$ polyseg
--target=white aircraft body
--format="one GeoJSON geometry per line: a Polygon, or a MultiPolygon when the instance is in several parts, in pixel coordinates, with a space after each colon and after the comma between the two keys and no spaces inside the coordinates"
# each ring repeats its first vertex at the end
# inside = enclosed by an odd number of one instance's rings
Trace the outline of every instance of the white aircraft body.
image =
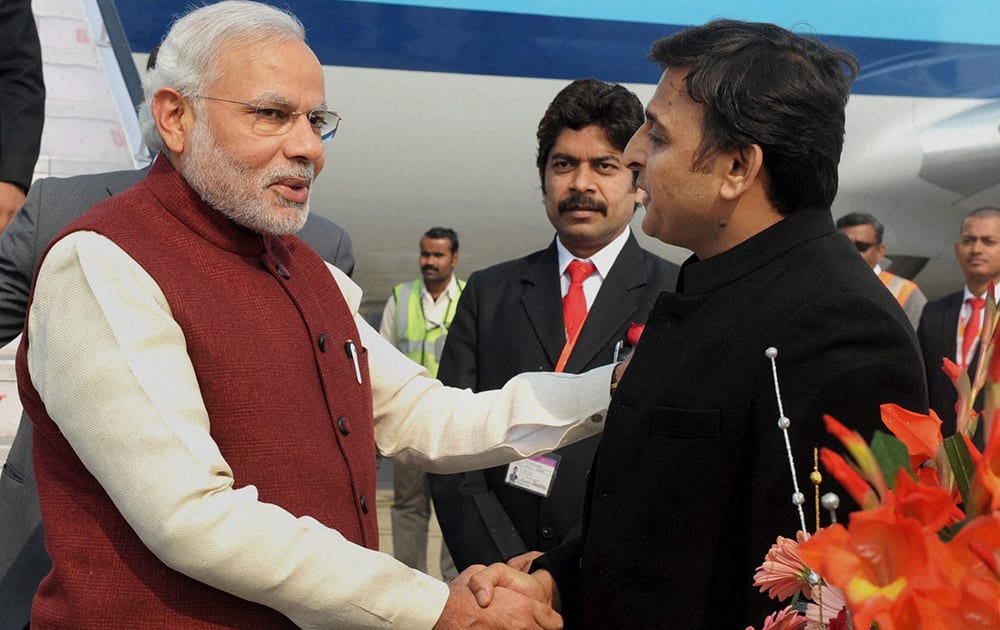
{"type": "MultiPolygon", "coordinates": [[[[352,234],[357,260],[355,279],[366,291],[368,310],[376,317],[393,284],[416,277],[419,234],[435,224],[457,229],[461,243],[460,275],[544,247],[554,234],[543,212],[535,157],[536,124],[555,93],[573,78],[590,77],[624,83],[648,102],[660,71],[644,57],[655,39],[716,17],[768,21],[819,37],[853,52],[863,64],[847,112],[847,136],[834,215],[866,210],[887,226],[886,246],[896,272],[915,278],[932,299],[962,286],[952,251],[962,215],[977,206],[1000,204],[1000,17],[994,0],[967,0],[958,5],[931,0],[846,0],[834,3],[775,0],[741,3],[713,0],[670,2],[647,0],[613,3],[590,0],[446,0],[398,1],[281,0],[306,25],[308,40],[324,65],[329,106],[345,118],[336,137],[327,147],[326,167],[313,188],[312,210],[339,223],[352,234]]],[[[144,68],[148,52],[161,39],[169,22],[189,6],[187,0],[131,0],[116,3],[122,29],[138,68],[144,68]]],[[[641,235],[641,210],[632,224],[646,246],[677,262],[688,254],[641,235]]],[[[101,4],[107,16],[112,0],[67,0],[101,4]]],[[[84,129],[63,131],[61,137],[80,138],[84,129]]],[[[61,0],[35,0],[36,6],[61,0]]],[[[106,166],[93,159],[93,171],[106,166]]]]}

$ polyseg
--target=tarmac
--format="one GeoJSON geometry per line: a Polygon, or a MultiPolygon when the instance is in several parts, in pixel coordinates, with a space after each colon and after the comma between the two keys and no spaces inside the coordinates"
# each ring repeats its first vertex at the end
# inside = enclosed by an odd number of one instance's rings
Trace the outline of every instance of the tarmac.
{"type": "MultiPolygon", "coordinates": [[[[0,349],[0,463],[5,462],[20,419],[21,407],[17,394],[14,367],[14,355],[17,345],[17,340],[0,349]]],[[[376,500],[379,528],[379,543],[381,551],[391,554],[393,548],[390,512],[393,494],[392,485],[393,466],[391,461],[379,458],[378,467],[376,500]]],[[[432,515],[428,536],[428,574],[441,578],[439,556],[442,539],[436,518],[432,515]]]]}

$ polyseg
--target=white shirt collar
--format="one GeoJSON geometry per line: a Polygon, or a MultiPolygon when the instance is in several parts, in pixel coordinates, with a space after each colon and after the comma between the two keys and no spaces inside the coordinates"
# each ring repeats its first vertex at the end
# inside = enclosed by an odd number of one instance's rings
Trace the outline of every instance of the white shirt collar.
{"type": "MultiPolygon", "coordinates": [[[[630,235],[630,228],[627,224],[624,231],[617,237],[600,250],[587,259],[593,263],[602,279],[606,278],[611,268],[627,242],[630,235]]],[[[559,271],[560,275],[564,274],[570,262],[577,259],[562,243],[557,235],[556,242],[558,257],[559,271]]]]}
{"type": "MultiPolygon", "coordinates": [[[[443,299],[452,300],[456,300],[459,294],[456,273],[452,273],[449,283],[446,288],[437,299],[438,302],[443,299]]],[[[427,299],[432,302],[436,302],[428,290],[425,283],[421,277],[421,283],[420,283],[422,299],[427,299]]]]}
{"type": "MultiPolygon", "coordinates": [[[[964,288],[963,301],[963,305],[965,305],[967,300],[971,298],[976,298],[985,296],[985,293],[981,296],[974,295],[966,285],[964,288]]],[[[1000,284],[994,284],[994,298],[1000,303],[1000,284]]]]}

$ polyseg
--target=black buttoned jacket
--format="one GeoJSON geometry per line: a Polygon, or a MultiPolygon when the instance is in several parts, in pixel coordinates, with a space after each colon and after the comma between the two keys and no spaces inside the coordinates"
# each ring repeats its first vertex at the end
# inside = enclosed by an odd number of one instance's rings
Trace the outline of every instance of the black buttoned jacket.
{"type": "MultiPolygon", "coordinates": [[[[782,607],[752,587],[753,574],[778,534],[793,538],[800,522],[791,501],[793,487],[781,431],[771,365],[764,350],[775,346],[784,414],[791,419],[790,435],[799,484],[807,498],[807,523],[815,523],[810,477],[814,446],[840,447],[825,431],[822,414],[831,414],[869,439],[880,425],[879,404],[893,402],[919,412],[928,409],[924,370],[913,329],[899,305],[834,226],[829,210],[801,210],[726,252],[701,262],[693,257],[682,266],[677,293],[665,293],[657,300],[630,366],[614,397],[589,483],[582,538],[568,542],[535,563],[554,572],[562,596],[567,627],[710,630],[760,626],[765,615],[782,607]]],[[[845,494],[827,473],[820,490],[845,494]]]]}

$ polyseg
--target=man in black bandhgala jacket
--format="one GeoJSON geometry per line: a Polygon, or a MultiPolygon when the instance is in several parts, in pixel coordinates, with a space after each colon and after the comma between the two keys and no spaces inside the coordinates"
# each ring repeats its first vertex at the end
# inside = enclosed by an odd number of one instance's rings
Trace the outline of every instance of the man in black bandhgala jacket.
{"type": "Polygon", "coordinates": [[[527,574],[496,564],[471,582],[484,604],[496,583],[553,598],[571,628],[718,629],[758,625],[776,606],[752,587],[752,575],[777,535],[792,537],[799,527],[767,349],[776,347],[784,415],[791,419],[790,438],[800,486],[813,466],[813,447],[837,446],[824,429],[822,414],[831,414],[869,439],[880,425],[879,405],[890,401],[923,413],[928,408],[924,372],[913,329],[898,304],[834,226],[830,210],[837,188],[837,171],[844,135],[845,106],[858,63],[849,55],[772,25],[718,20],[654,43],[650,58],[662,66],[663,75],[624,157],[646,191],[644,232],[694,252],[682,267],[677,292],[660,295],[629,368],[617,389],[590,476],[582,536],[538,558],[527,574]]]}

